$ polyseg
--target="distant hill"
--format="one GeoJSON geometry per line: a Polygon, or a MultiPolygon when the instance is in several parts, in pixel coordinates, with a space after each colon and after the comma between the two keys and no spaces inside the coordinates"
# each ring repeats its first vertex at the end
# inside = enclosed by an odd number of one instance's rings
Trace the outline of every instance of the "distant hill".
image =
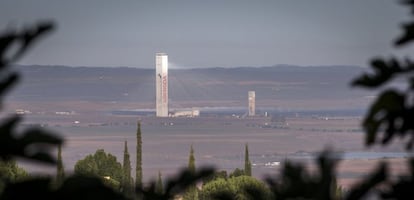
{"type": "MultiPolygon", "coordinates": [[[[170,102],[175,103],[197,101],[225,101],[244,102],[247,97],[247,91],[255,89],[258,100],[284,100],[307,99],[312,100],[322,99],[338,100],[346,98],[361,98],[368,93],[363,90],[351,90],[349,85],[350,81],[364,70],[364,68],[348,66],[320,66],[310,67],[288,66],[275,66],[273,67],[250,67],[226,68],[178,69],[170,69],[169,76],[170,102]]],[[[42,101],[46,100],[59,101],[75,100],[102,101],[154,102],[155,98],[155,70],[120,67],[121,68],[91,67],[40,66],[39,66],[15,66],[23,74],[23,80],[8,99],[23,101],[42,101]]]]}

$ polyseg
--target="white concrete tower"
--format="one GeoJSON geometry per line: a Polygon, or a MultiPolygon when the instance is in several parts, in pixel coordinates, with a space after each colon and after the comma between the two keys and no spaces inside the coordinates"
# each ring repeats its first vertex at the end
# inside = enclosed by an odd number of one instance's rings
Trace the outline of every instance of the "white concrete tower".
{"type": "Polygon", "coordinates": [[[156,106],[156,116],[159,117],[168,117],[168,55],[164,53],[156,53],[156,106]]]}
{"type": "Polygon", "coordinates": [[[255,116],[255,91],[248,91],[248,116],[255,116]]]}

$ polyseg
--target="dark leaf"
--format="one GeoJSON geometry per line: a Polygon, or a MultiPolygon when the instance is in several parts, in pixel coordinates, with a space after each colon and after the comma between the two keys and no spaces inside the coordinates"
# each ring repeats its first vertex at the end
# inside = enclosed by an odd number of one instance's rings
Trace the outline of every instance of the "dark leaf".
{"type": "Polygon", "coordinates": [[[408,43],[413,41],[414,39],[414,23],[407,23],[402,26],[402,28],[404,32],[404,34],[399,38],[395,41],[395,45],[397,46],[401,46],[408,43]]]}
{"type": "MultiPolygon", "coordinates": [[[[217,192],[211,196],[211,199],[216,200],[234,200],[236,199],[236,195],[235,197],[232,193],[226,192],[217,192]]],[[[255,198],[250,198],[253,199],[257,199],[255,198]]]]}
{"type": "Polygon", "coordinates": [[[405,106],[405,96],[394,90],[387,90],[382,93],[372,105],[369,110],[363,122],[363,127],[366,132],[366,137],[365,141],[368,146],[374,144],[380,131],[384,131],[380,128],[384,128],[385,133],[382,139],[382,143],[386,144],[398,133],[404,134],[407,130],[405,129],[410,128],[407,123],[411,122],[411,120],[406,118],[407,112],[406,114],[407,109],[405,106]]]}
{"type": "Polygon", "coordinates": [[[352,81],[351,85],[356,86],[368,88],[376,88],[381,86],[385,84],[395,77],[401,75],[409,73],[414,71],[414,63],[408,58],[405,59],[403,63],[394,58],[389,59],[388,61],[384,59],[380,58],[376,58],[371,61],[371,68],[374,70],[374,74],[368,74],[366,73],[357,78],[352,81]]]}
{"type": "Polygon", "coordinates": [[[21,182],[13,183],[8,184],[2,194],[0,198],[2,200],[28,199],[44,199],[46,200],[50,199],[54,199],[52,189],[51,191],[50,186],[51,180],[48,178],[36,178],[38,179],[29,180],[21,182]]]}
{"type": "Polygon", "coordinates": [[[117,199],[121,200],[126,199],[123,195],[115,191],[111,188],[103,183],[101,179],[95,177],[77,176],[73,176],[66,179],[60,188],[56,192],[57,199],[68,200],[76,199],[79,200],[95,199],[104,200],[117,200],[117,199]]]}
{"type": "Polygon", "coordinates": [[[26,29],[20,32],[21,33],[10,32],[0,37],[0,68],[2,68],[13,62],[17,61],[33,44],[37,40],[42,36],[54,29],[54,24],[51,22],[41,22],[34,26],[26,29]],[[15,53],[7,58],[5,57],[6,53],[13,44],[21,44],[15,53]]]}
{"type": "MultiPolygon", "coordinates": [[[[267,194],[262,190],[258,188],[250,187],[246,187],[242,190],[244,190],[248,199],[265,200],[269,199],[269,194],[267,194]]],[[[224,198],[220,198],[218,199],[222,199],[224,198]]],[[[230,200],[232,199],[227,199],[230,200]]]]}
{"type": "Polygon", "coordinates": [[[20,58],[23,54],[27,52],[28,49],[32,46],[34,42],[40,38],[40,37],[53,30],[55,25],[51,22],[40,22],[35,26],[31,28],[29,28],[25,30],[19,35],[18,34],[16,40],[22,42],[22,45],[18,50],[7,62],[9,63],[14,62],[20,58]]]}
{"type": "MultiPolygon", "coordinates": [[[[412,23],[407,23],[402,26],[403,31],[403,35],[395,41],[395,45],[397,46],[401,46],[410,42],[414,39],[414,22],[410,22],[412,23]]],[[[405,5],[411,7],[411,14],[414,18],[414,0],[401,0],[400,2],[405,5]]]]}
{"type": "Polygon", "coordinates": [[[310,175],[301,164],[294,164],[287,162],[284,166],[281,176],[276,179],[267,178],[267,182],[273,193],[274,198],[279,199],[333,199],[336,191],[336,183],[335,168],[338,157],[336,157],[326,149],[318,158],[318,162],[319,174],[315,175],[310,175]]]}
{"type": "Polygon", "coordinates": [[[0,158],[5,160],[9,160],[13,155],[17,154],[21,154],[23,151],[23,149],[19,149],[20,147],[15,143],[17,142],[13,135],[15,127],[20,120],[19,116],[15,116],[5,120],[4,121],[0,126],[0,158]]]}
{"type": "Polygon", "coordinates": [[[357,86],[371,88],[375,88],[380,86],[384,84],[388,81],[396,74],[401,72],[402,70],[400,64],[393,57],[390,61],[386,62],[385,60],[377,58],[378,59],[373,59],[371,62],[372,69],[373,69],[375,73],[370,75],[371,74],[364,74],[358,78],[357,78],[352,82],[352,86],[357,86]]]}
{"type": "Polygon", "coordinates": [[[5,56],[9,47],[11,46],[16,39],[17,38],[16,34],[12,33],[5,33],[7,34],[0,35],[0,69],[4,67],[7,63],[5,56]]]}
{"type": "Polygon", "coordinates": [[[390,188],[384,192],[381,193],[381,196],[385,199],[409,200],[413,199],[414,193],[414,189],[413,191],[414,185],[414,161],[412,158],[409,160],[410,170],[410,174],[408,175],[403,176],[399,176],[399,179],[397,181],[390,184],[390,188]]]}
{"type": "Polygon", "coordinates": [[[39,143],[43,143],[47,144],[58,145],[62,143],[62,139],[51,133],[43,129],[39,128],[32,128],[24,132],[23,136],[19,139],[22,144],[28,145],[34,143],[34,142],[39,143]]]}
{"type": "Polygon", "coordinates": [[[55,159],[49,151],[51,146],[56,146],[60,145],[64,141],[60,138],[44,130],[40,129],[31,129],[27,131],[22,134],[17,134],[15,131],[16,126],[20,119],[18,116],[14,116],[3,123],[0,127],[0,158],[7,160],[15,156],[44,162],[49,163],[55,163],[55,159]],[[21,135],[20,138],[16,136],[21,135]]]}
{"type": "Polygon", "coordinates": [[[16,73],[12,73],[2,80],[0,80],[0,96],[4,96],[5,92],[6,92],[11,89],[12,86],[18,82],[19,78],[18,74],[16,73]]]}
{"type": "Polygon", "coordinates": [[[387,179],[387,167],[386,163],[381,163],[378,168],[360,183],[352,187],[346,197],[346,200],[357,200],[362,198],[372,190],[373,188],[387,179]]]}

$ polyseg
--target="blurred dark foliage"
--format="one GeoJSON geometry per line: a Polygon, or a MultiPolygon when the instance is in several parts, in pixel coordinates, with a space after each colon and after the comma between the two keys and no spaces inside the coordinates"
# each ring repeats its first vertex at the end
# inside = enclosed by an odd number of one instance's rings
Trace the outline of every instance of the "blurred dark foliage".
{"type": "MultiPolygon", "coordinates": [[[[403,24],[402,27],[403,31],[403,35],[396,39],[396,40],[394,43],[397,47],[408,44],[410,41],[411,43],[414,38],[414,20],[403,24]]],[[[411,15],[414,16],[414,0],[402,0],[401,3],[410,7],[411,11],[411,15]]]]}
{"type": "MultiPolygon", "coordinates": [[[[93,199],[123,199],[123,196],[104,185],[100,179],[77,176],[66,178],[59,188],[53,186],[53,178],[32,178],[14,182],[3,180],[4,188],[1,192],[0,199],[93,199]]],[[[19,116],[13,116],[8,119],[3,120],[0,126],[0,159],[6,161],[19,157],[45,163],[56,164],[56,160],[51,151],[53,147],[55,148],[63,143],[61,138],[41,128],[31,128],[20,133],[15,131],[21,119],[19,116]]],[[[36,25],[24,29],[20,31],[8,31],[0,35],[0,78],[0,103],[2,102],[5,92],[18,82],[19,75],[9,69],[9,65],[17,60],[28,51],[31,46],[44,35],[50,32],[54,29],[54,24],[50,22],[41,22],[36,25]]]]}
{"type": "Polygon", "coordinates": [[[399,179],[399,180],[394,183],[390,184],[388,190],[382,192],[381,195],[383,199],[397,199],[404,200],[413,199],[414,197],[414,190],[413,192],[414,184],[414,160],[410,158],[409,162],[410,170],[408,175],[402,176],[399,179]]]}
{"type": "Polygon", "coordinates": [[[345,200],[363,199],[367,195],[375,190],[377,186],[378,186],[385,181],[386,181],[387,177],[387,164],[385,163],[381,163],[377,169],[375,170],[358,184],[352,187],[349,192],[346,196],[345,200]]]}
{"type": "MultiPolygon", "coordinates": [[[[361,87],[371,89],[382,87],[396,79],[407,80],[406,89],[396,88],[389,88],[382,92],[371,106],[363,122],[363,127],[366,133],[365,141],[368,146],[376,144],[380,139],[380,143],[384,145],[388,143],[397,136],[401,138],[409,137],[406,147],[408,149],[412,149],[414,142],[414,73],[414,62],[408,57],[401,61],[394,57],[388,59],[382,58],[376,58],[371,61],[371,66],[374,72],[373,74],[365,74],[355,79],[352,83],[353,86],[361,87]],[[383,133],[381,138],[381,133],[383,133]]],[[[400,47],[406,45],[414,40],[414,20],[413,18],[410,22],[403,24],[403,34],[395,42],[395,46],[400,47]]],[[[406,0],[401,2],[411,8],[411,17],[414,18],[414,5],[414,0],[406,0]]]]}
{"type": "Polygon", "coordinates": [[[9,184],[5,189],[2,194],[0,199],[10,200],[15,199],[40,199],[44,200],[61,199],[63,200],[76,199],[125,199],[123,195],[114,191],[103,183],[100,179],[94,177],[78,176],[73,176],[66,179],[62,185],[62,186],[56,189],[51,187],[52,183],[50,178],[38,178],[30,180],[19,182],[13,184],[9,184]]]}
{"type": "Polygon", "coordinates": [[[335,199],[336,193],[336,178],[334,169],[337,162],[337,156],[333,153],[327,150],[326,150],[317,158],[318,174],[314,175],[309,174],[305,169],[303,165],[286,162],[282,171],[281,176],[276,179],[272,178],[267,178],[267,182],[269,185],[275,199],[335,199]]]}
{"type": "MultiPolygon", "coordinates": [[[[406,81],[406,88],[403,89],[389,86],[381,92],[375,101],[371,106],[362,124],[366,134],[365,139],[366,146],[371,146],[378,143],[385,145],[389,144],[394,138],[398,137],[402,139],[408,138],[406,145],[407,151],[412,150],[414,142],[414,63],[410,58],[406,57],[402,61],[394,57],[388,59],[382,58],[376,58],[371,61],[371,67],[375,73],[371,74],[364,74],[353,81],[351,85],[370,89],[383,88],[393,81],[402,80],[406,81]]],[[[347,199],[358,199],[364,196],[368,190],[378,189],[378,198],[387,199],[414,199],[414,158],[407,159],[411,170],[405,175],[398,176],[398,179],[391,180],[387,175],[388,171],[386,167],[386,163],[382,163],[374,173],[360,184],[351,189],[351,193],[347,199]],[[374,187],[380,183],[381,187],[374,187]]],[[[403,34],[393,43],[397,47],[401,47],[407,45],[414,40],[414,0],[404,0],[400,2],[411,9],[411,21],[403,24],[402,26],[403,34]]]]}
{"type": "MultiPolygon", "coordinates": [[[[286,162],[280,176],[276,177],[268,178],[267,181],[275,199],[316,199],[320,200],[343,199],[350,200],[371,198],[378,199],[414,199],[414,158],[407,159],[409,162],[410,170],[407,175],[401,175],[397,178],[390,178],[386,162],[380,163],[378,167],[358,183],[346,191],[342,191],[336,184],[336,174],[334,170],[336,163],[336,157],[328,150],[320,154],[318,161],[318,173],[313,175],[307,171],[303,165],[286,162]]],[[[371,66],[375,74],[364,74],[352,82],[352,85],[372,89],[379,88],[398,78],[407,80],[407,87],[404,91],[398,88],[389,88],[383,91],[371,106],[364,120],[362,125],[366,133],[365,142],[368,147],[378,142],[379,135],[383,132],[380,143],[384,145],[388,144],[394,137],[398,136],[402,138],[406,136],[410,137],[406,147],[408,151],[413,148],[414,140],[414,62],[407,58],[402,61],[393,57],[389,59],[376,58],[371,61],[371,66]]],[[[411,16],[413,20],[407,23],[403,24],[403,34],[394,43],[395,47],[400,47],[414,41],[414,0],[405,0],[400,3],[411,8],[411,16]]],[[[261,199],[257,192],[247,188],[245,189],[253,199],[261,199]]],[[[235,199],[235,197],[228,194],[219,194],[216,199],[235,199]]]]}
{"type": "Polygon", "coordinates": [[[13,63],[26,53],[29,48],[41,37],[46,34],[50,32],[54,29],[54,24],[50,22],[41,22],[34,26],[25,29],[21,31],[17,31],[9,30],[1,35],[0,40],[0,68],[2,69],[7,66],[11,63],[13,63]],[[8,53],[14,45],[18,45],[17,50],[11,53],[8,53]]]}
{"type": "Polygon", "coordinates": [[[0,126],[0,155],[1,159],[5,160],[9,160],[13,157],[21,157],[43,162],[52,163],[56,162],[55,158],[50,153],[50,146],[54,146],[58,145],[62,143],[62,139],[58,137],[53,135],[47,131],[39,128],[32,128],[27,130],[22,133],[17,134],[14,129],[15,129],[20,119],[17,115],[11,118],[4,121],[0,126]]]}
{"type": "MultiPolygon", "coordinates": [[[[0,123],[0,159],[4,160],[8,160],[15,156],[19,157],[51,163],[55,163],[55,159],[49,152],[49,147],[59,145],[62,143],[62,139],[44,130],[34,128],[27,130],[22,133],[16,133],[15,129],[20,119],[18,116],[13,116],[0,123]]],[[[19,58],[42,36],[53,30],[54,27],[52,23],[44,22],[30,28],[27,28],[20,32],[8,31],[0,36],[0,74],[2,78],[0,81],[0,106],[2,103],[4,94],[14,85],[18,82],[19,77],[17,72],[11,72],[7,69],[9,64],[15,61],[19,58]]]]}

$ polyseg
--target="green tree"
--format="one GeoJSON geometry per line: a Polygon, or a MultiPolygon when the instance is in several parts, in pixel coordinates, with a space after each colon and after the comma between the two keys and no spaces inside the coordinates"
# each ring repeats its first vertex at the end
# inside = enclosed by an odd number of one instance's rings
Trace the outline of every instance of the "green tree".
{"type": "Polygon", "coordinates": [[[113,155],[109,153],[105,153],[104,149],[99,149],[92,155],[87,155],[84,159],[80,160],[75,164],[74,169],[75,174],[85,175],[92,176],[96,176],[102,178],[111,184],[111,185],[116,187],[119,186],[122,181],[123,175],[123,171],[122,166],[118,161],[117,163],[117,158],[113,155]]]}
{"type": "Polygon", "coordinates": [[[204,185],[199,195],[201,200],[222,199],[233,199],[237,200],[258,199],[271,199],[271,193],[269,188],[262,182],[250,176],[242,176],[234,177],[227,179],[219,178],[204,185]],[[251,196],[249,192],[245,191],[254,191],[254,196],[251,196]]]}
{"type": "Polygon", "coordinates": [[[127,194],[131,192],[132,190],[132,182],[131,171],[131,167],[130,156],[128,150],[127,141],[126,140],[124,144],[124,148],[123,167],[123,175],[122,184],[121,186],[123,191],[127,194]]]}
{"type": "Polygon", "coordinates": [[[162,177],[161,170],[160,172],[159,170],[158,175],[157,181],[155,187],[155,192],[159,194],[163,194],[164,186],[163,187],[162,177]]]}
{"type": "MultiPolygon", "coordinates": [[[[200,200],[204,200],[221,199],[217,197],[228,195],[226,194],[235,194],[236,192],[235,187],[230,185],[226,179],[222,178],[218,178],[216,179],[205,184],[204,184],[199,196],[200,200]]],[[[232,199],[234,198],[230,198],[228,199],[232,199]]]]}
{"type": "Polygon", "coordinates": [[[203,180],[203,184],[207,184],[208,182],[213,181],[220,178],[225,179],[229,178],[228,177],[227,172],[226,170],[221,170],[223,171],[216,171],[215,173],[203,180]]]}
{"type": "MultiPolygon", "coordinates": [[[[196,183],[194,183],[189,186],[183,197],[184,200],[194,200],[198,199],[198,191],[196,185],[196,183]]],[[[188,169],[192,176],[193,175],[194,175],[196,171],[195,160],[193,145],[191,145],[190,148],[190,153],[188,163],[188,169]]]]}
{"type": "Polygon", "coordinates": [[[192,144],[190,147],[190,152],[188,164],[188,169],[193,173],[194,173],[196,169],[195,162],[194,150],[192,144]]]}
{"type": "Polygon", "coordinates": [[[63,182],[65,176],[64,167],[62,159],[62,149],[60,144],[58,147],[57,164],[57,168],[56,181],[58,184],[62,183],[62,180],[63,182]]]}
{"type": "Polygon", "coordinates": [[[244,170],[237,168],[232,172],[231,172],[229,176],[230,178],[235,177],[246,175],[244,170]]]}
{"type": "Polygon", "coordinates": [[[252,168],[251,163],[249,159],[249,152],[248,145],[246,142],[245,149],[245,156],[244,171],[245,175],[250,176],[251,176],[252,172],[252,168]]]}
{"type": "Polygon", "coordinates": [[[0,194],[3,189],[7,181],[8,182],[14,182],[23,180],[29,177],[28,173],[22,168],[18,166],[16,162],[13,160],[5,161],[1,161],[0,159],[0,194]]]}
{"type": "Polygon", "coordinates": [[[19,167],[17,163],[13,160],[7,161],[1,161],[0,159],[0,174],[1,178],[6,179],[10,181],[15,181],[23,179],[28,177],[29,175],[23,168],[19,167]]]}
{"type": "Polygon", "coordinates": [[[142,185],[142,143],[141,128],[141,124],[138,120],[137,126],[136,141],[137,139],[136,150],[136,173],[135,186],[137,187],[141,187],[142,185]]]}

